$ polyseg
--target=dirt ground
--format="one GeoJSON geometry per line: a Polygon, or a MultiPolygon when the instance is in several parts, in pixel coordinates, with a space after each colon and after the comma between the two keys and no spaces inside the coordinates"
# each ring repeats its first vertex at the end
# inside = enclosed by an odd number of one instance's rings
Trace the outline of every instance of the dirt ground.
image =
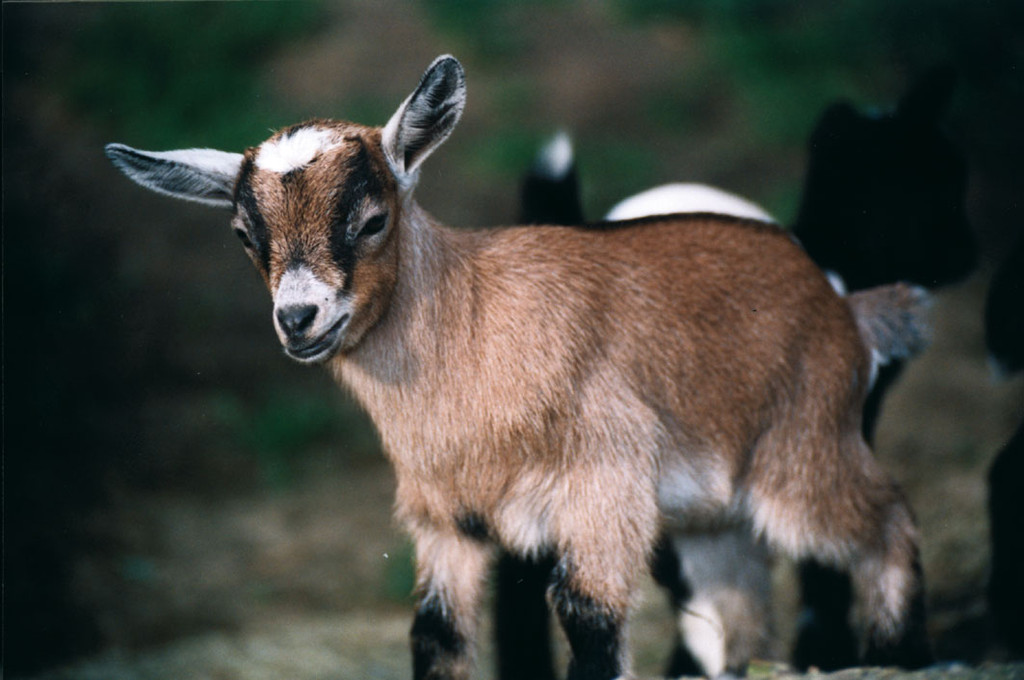
{"type": "MultiPolygon", "coordinates": [[[[53,87],[56,65],[46,59],[47,40],[64,41],[75,31],[70,21],[48,16],[25,26],[47,29],[32,65],[5,78],[5,194],[23,208],[5,208],[4,230],[23,229],[32,236],[5,237],[5,270],[13,259],[69,262],[70,285],[97,309],[79,321],[63,308],[47,316],[24,383],[43,393],[65,384],[75,399],[60,416],[107,433],[79,453],[95,457],[96,498],[80,505],[54,531],[75,541],[62,559],[70,603],[86,618],[91,644],[55,668],[22,676],[37,680],[332,679],[409,677],[411,547],[390,519],[393,480],[364,419],[324,374],[288,363],[271,332],[267,294],[231,234],[224,215],[137,191],[105,163],[99,151],[110,132],[69,112],[53,87]],[[300,420],[299,445],[269,446],[300,420]],[[54,329],[72,327],[77,344],[56,341],[54,329]]],[[[509,80],[508,65],[467,62],[471,95],[464,122],[424,174],[418,198],[432,213],[455,224],[486,225],[510,221],[516,213],[516,174],[474,164],[475,152],[493,142],[495,110],[512,105],[508,91],[531,79],[537,90],[522,123],[535,131],[567,127],[582,138],[648,149],[650,182],[700,178],[764,200],[799,184],[804,153],[798,144],[766,149],[735,138],[726,89],[710,88],[692,128],[677,134],[634,124],[645,96],[703,68],[700,36],[690,27],[623,26],[595,3],[557,5],[535,29],[509,80]]],[[[988,281],[1006,236],[990,224],[1009,182],[981,155],[969,200],[983,238],[983,262],[975,276],[936,295],[934,343],[907,371],[886,401],[877,436],[877,455],[906,490],[920,523],[933,639],[940,659],[972,664],[1001,662],[983,601],[989,554],[985,478],[989,463],[1024,417],[1024,379],[995,382],[986,363],[980,316],[988,281]]],[[[402,2],[338,4],[317,33],[280,51],[265,65],[267,93],[310,115],[329,115],[349,91],[399,102],[433,56],[460,46],[402,2]]],[[[632,632],[638,673],[654,677],[665,660],[673,630],[660,592],[648,583],[632,632]]],[[[777,569],[776,658],[785,658],[795,619],[792,565],[781,560],[777,569]]],[[[1021,678],[1024,666],[955,666],[907,678],[1021,678]]],[[[581,157],[588,212],[597,214],[621,196],[586,183],[586,164],[604,161],[592,152],[581,157]]],[[[38,298],[5,273],[5,305],[38,298]]],[[[851,671],[833,676],[844,679],[891,677],[884,672],[851,671]]],[[[480,651],[481,678],[492,678],[489,644],[480,651]]],[[[786,673],[767,661],[751,670],[752,677],[786,673]]],[[[13,350],[5,348],[5,367],[19,380],[13,350]]]]}

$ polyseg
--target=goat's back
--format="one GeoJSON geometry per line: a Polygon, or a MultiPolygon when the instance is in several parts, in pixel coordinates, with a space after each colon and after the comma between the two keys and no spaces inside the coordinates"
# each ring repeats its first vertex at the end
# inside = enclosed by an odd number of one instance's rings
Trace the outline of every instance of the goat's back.
{"type": "Polygon", "coordinates": [[[743,448],[782,411],[806,407],[802,399],[833,410],[836,419],[856,410],[867,379],[866,354],[847,303],[834,292],[824,275],[787,233],[772,224],[715,215],[679,215],[581,227],[512,228],[481,234],[477,252],[481,286],[493,293],[482,298],[499,302],[489,315],[501,323],[479,330],[496,356],[509,351],[528,365],[532,353],[540,366],[561,355],[576,381],[585,381],[598,372],[613,372],[653,409],[673,420],[689,435],[743,448]]]}

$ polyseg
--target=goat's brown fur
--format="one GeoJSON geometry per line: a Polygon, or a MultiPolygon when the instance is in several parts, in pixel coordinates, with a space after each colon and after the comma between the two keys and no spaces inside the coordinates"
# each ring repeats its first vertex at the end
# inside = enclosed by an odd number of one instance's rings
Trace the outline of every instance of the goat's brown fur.
{"type": "MultiPolygon", "coordinates": [[[[847,303],[787,233],[772,225],[724,216],[700,215],[651,218],[590,228],[553,227],[456,230],[436,223],[410,198],[418,164],[450,131],[453,110],[436,91],[455,71],[436,77],[434,67],[384,130],[318,120],[312,125],[335,131],[334,142],[301,167],[283,174],[250,167],[235,187],[236,228],[252,229],[258,211],[269,241],[264,275],[276,300],[283,276],[300,266],[333,294],[315,304],[340,306],[341,339],[327,362],[334,376],[355,395],[374,421],[397,477],[397,515],[416,540],[419,582],[428,622],[439,616],[450,622],[425,662],[424,676],[462,678],[469,672],[463,642],[473,640],[477,606],[493,543],[520,554],[557,554],[556,607],[569,631],[593,624],[617,651],[626,614],[661,527],[675,533],[751,524],[758,535],[792,555],[813,555],[852,569],[864,603],[869,632],[884,645],[900,634],[918,586],[914,527],[904,501],[872,457],[860,433],[860,412],[871,374],[869,319],[854,316],[873,306],[847,303]],[[435,137],[414,145],[420,127],[403,128],[407,109],[424,90],[441,113],[415,122],[435,137]],[[388,228],[366,239],[352,235],[367,215],[386,210],[388,228]]],[[[622,673],[629,664],[623,651],[620,663],[599,673],[622,673]]],[[[580,664],[571,677],[597,673],[580,664]]],[[[259,148],[240,161],[253,165],[259,148]]]]}

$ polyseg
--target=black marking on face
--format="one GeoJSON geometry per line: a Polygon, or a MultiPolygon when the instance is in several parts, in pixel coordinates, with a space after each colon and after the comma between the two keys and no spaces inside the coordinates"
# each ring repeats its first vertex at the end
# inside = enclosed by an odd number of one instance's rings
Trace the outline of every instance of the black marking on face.
{"type": "Polygon", "coordinates": [[[610,610],[588,595],[577,590],[571,583],[570,569],[563,558],[555,568],[554,581],[550,591],[552,603],[561,623],[572,651],[572,655],[567,680],[611,680],[621,675],[620,649],[622,633],[622,622],[610,610]]]}
{"type": "Polygon", "coordinates": [[[374,170],[368,150],[361,139],[355,138],[358,148],[347,168],[346,178],[339,192],[339,198],[335,208],[334,220],[330,236],[330,249],[333,260],[344,275],[344,289],[347,293],[351,284],[357,253],[360,224],[354,224],[353,220],[359,218],[359,209],[367,196],[379,196],[382,192],[381,182],[374,170]]]}
{"type": "Polygon", "coordinates": [[[244,234],[243,244],[248,241],[252,250],[255,254],[259,264],[265,272],[269,271],[270,262],[269,235],[267,226],[252,189],[251,180],[254,167],[254,162],[252,158],[247,158],[243,163],[235,191],[234,201],[236,212],[240,206],[248,222],[248,234],[244,234]]]}
{"type": "Polygon", "coordinates": [[[467,642],[457,631],[454,622],[437,597],[429,596],[419,602],[411,632],[414,680],[422,680],[440,676],[435,674],[446,665],[466,653],[467,642]]]}
{"type": "Polygon", "coordinates": [[[281,175],[282,184],[286,187],[297,183],[298,179],[302,176],[305,167],[298,167],[290,170],[281,175]]]}
{"type": "Polygon", "coordinates": [[[482,542],[488,540],[490,536],[489,528],[484,518],[476,512],[466,512],[456,518],[456,526],[459,532],[465,536],[471,539],[482,542]]]}

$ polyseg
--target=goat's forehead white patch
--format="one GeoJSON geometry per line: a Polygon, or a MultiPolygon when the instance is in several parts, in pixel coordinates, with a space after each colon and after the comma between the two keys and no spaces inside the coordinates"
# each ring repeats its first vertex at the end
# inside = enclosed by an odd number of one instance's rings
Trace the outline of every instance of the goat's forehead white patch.
{"type": "Polygon", "coordinates": [[[340,145],[339,135],[335,130],[314,126],[300,128],[290,133],[264,143],[259,149],[255,159],[256,168],[283,174],[305,167],[319,155],[340,145]]]}

